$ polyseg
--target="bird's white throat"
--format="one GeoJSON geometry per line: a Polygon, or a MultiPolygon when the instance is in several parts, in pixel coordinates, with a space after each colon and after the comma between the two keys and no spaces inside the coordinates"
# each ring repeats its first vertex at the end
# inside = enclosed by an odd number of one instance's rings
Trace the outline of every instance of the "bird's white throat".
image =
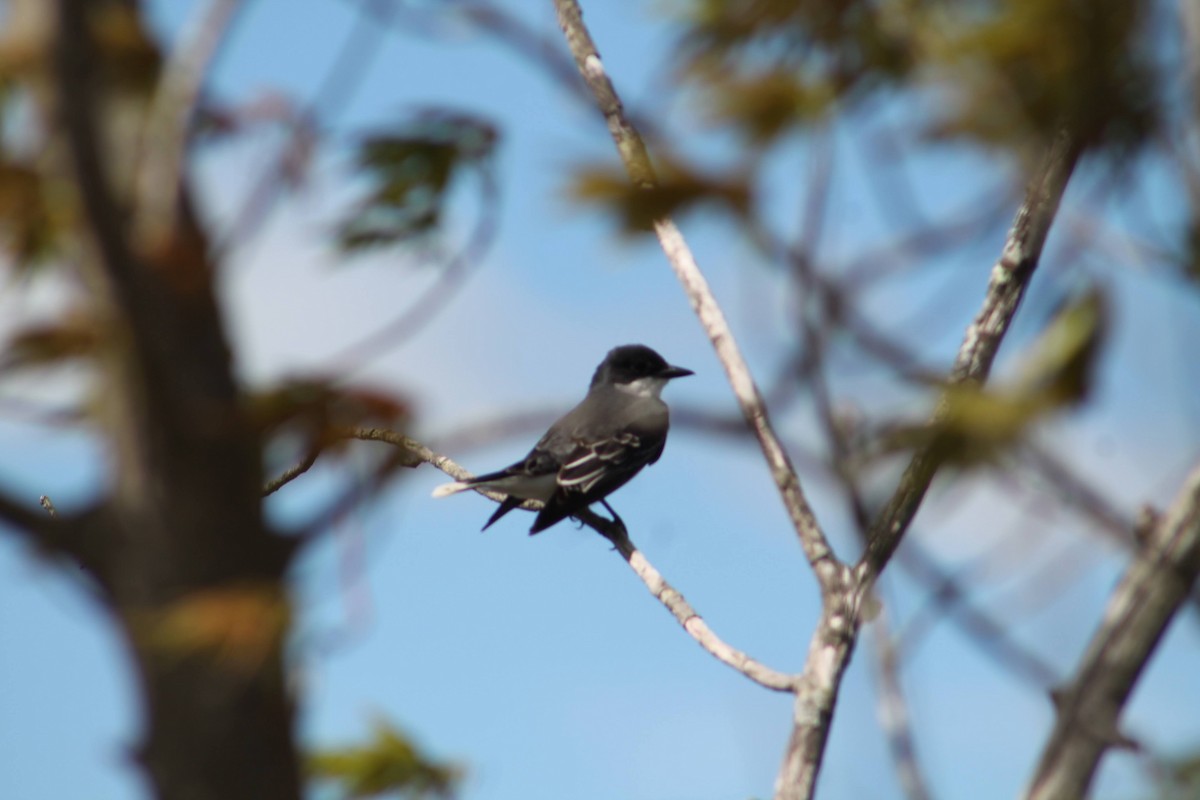
{"type": "Polygon", "coordinates": [[[616,388],[621,391],[639,397],[647,397],[660,398],[662,390],[668,382],[666,378],[656,377],[643,377],[628,383],[615,383],[616,388]]]}

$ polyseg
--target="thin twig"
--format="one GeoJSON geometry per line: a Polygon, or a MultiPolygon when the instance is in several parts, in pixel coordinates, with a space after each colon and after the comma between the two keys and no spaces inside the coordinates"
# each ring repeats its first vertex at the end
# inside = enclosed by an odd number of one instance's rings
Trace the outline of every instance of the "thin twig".
{"type": "Polygon", "coordinates": [[[443,264],[439,266],[439,276],[433,284],[398,316],[359,340],[345,346],[328,358],[329,363],[335,365],[347,376],[370,360],[377,357],[402,343],[435,318],[462,285],[471,267],[482,263],[484,255],[494,240],[498,224],[499,190],[491,170],[485,166],[480,172],[481,182],[481,217],[468,242],[443,264]]]}
{"type": "Polygon", "coordinates": [[[363,0],[355,6],[357,16],[312,99],[289,127],[287,138],[278,154],[256,179],[242,204],[230,230],[223,238],[220,249],[224,251],[242,243],[258,230],[270,214],[293,172],[294,162],[308,152],[320,130],[322,121],[327,126],[347,107],[379,52],[383,39],[381,35],[395,12],[396,4],[377,0],[363,0]]]}
{"type": "Polygon", "coordinates": [[[1152,528],[1141,551],[1111,595],[1108,606],[1072,681],[1056,695],[1057,719],[1025,798],[1033,800],[1086,796],[1101,757],[1109,747],[1129,744],[1119,728],[1119,716],[1159,641],[1200,575],[1200,464],[1188,475],[1174,503],[1152,528]]]}
{"type": "Polygon", "coordinates": [[[47,494],[39,497],[40,510],[28,507],[0,491],[0,527],[42,554],[57,557],[63,557],[85,569],[94,578],[100,579],[104,576],[103,564],[109,552],[105,546],[110,540],[101,515],[93,511],[73,514],[60,514],[47,494]]]}
{"type": "MultiPolygon", "coordinates": [[[[922,584],[931,588],[931,608],[952,621],[986,653],[1015,676],[1043,690],[1047,690],[1057,682],[1060,673],[1050,663],[1022,645],[1011,635],[1002,622],[996,619],[975,601],[968,590],[955,576],[942,567],[916,542],[910,541],[896,558],[900,566],[922,584]]],[[[927,626],[927,615],[919,611],[907,625],[901,638],[905,651],[915,647],[918,636],[927,626]]]]}
{"type": "Polygon", "coordinates": [[[264,497],[269,496],[308,471],[314,466],[322,451],[314,446],[305,456],[303,460],[287,469],[278,476],[268,481],[264,486],[262,492],[264,497]]]}
{"type": "Polygon", "coordinates": [[[58,517],[58,512],[51,499],[48,495],[41,495],[38,502],[52,520],[58,517]]]}
{"type": "Polygon", "coordinates": [[[718,637],[682,595],[667,582],[658,571],[632,543],[623,527],[589,512],[582,520],[609,539],[654,597],[660,601],[690,635],[707,651],[719,660],[766,688],[778,691],[794,692],[800,676],[781,673],[756,661],[743,652],[731,647],[718,637]]]}
{"type": "Polygon", "coordinates": [[[886,611],[874,621],[871,629],[873,638],[879,699],[878,704],[880,718],[902,790],[909,800],[929,800],[932,796],[916,755],[916,748],[908,707],[901,684],[898,648],[889,631],[886,611]]]}
{"type": "Polygon", "coordinates": [[[62,530],[62,522],[57,519],[57,513],[47,496],[40,497],[40,503],[46,513],[39,512],[20,503],[5,494],[0,494],[0,522],[6,523],[6,527],[23,539],[37,547],[55,547],[54,532],[62,530]]]}

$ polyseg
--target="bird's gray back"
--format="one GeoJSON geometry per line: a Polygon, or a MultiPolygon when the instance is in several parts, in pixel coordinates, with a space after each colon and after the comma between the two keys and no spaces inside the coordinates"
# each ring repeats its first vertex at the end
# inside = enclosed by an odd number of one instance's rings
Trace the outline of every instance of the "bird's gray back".
{"type": "Polygon", "coordinates": [[[533,452],[539,451],[564,459],[576,449],[580,441],[594,441],[613,431],[627,430],[634,433],[662,430],[668,419],[668,408],[661,399],[654,397],[640,397],[633,403],[628,395],[610,386],[594,387],[581,402],[557,421],[535,447],[533,452]]]}

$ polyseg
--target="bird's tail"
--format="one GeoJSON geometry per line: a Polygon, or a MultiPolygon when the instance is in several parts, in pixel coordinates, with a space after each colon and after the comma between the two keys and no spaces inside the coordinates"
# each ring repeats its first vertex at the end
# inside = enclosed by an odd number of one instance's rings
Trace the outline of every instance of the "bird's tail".
{"type": "Polygon", "coordinates": [[[472,484],[456,481],[437,486],[432,493],[432,498],[441,498],[464,491],[472,488],[472,484]]]}

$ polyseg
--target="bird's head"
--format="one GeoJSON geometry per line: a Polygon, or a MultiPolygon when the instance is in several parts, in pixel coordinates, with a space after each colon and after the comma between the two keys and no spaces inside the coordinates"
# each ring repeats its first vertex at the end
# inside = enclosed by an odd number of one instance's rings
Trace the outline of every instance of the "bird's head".
{"type": "Polygon", "coordinates": [[[607,384],[634,394],[657,396],[669,380],[694,374],[691,370],[671,365],[653,349],[643,345],[637,344],[617,347],[610,351],[595,372],[591,383],[592,387],[607,384]]]}

